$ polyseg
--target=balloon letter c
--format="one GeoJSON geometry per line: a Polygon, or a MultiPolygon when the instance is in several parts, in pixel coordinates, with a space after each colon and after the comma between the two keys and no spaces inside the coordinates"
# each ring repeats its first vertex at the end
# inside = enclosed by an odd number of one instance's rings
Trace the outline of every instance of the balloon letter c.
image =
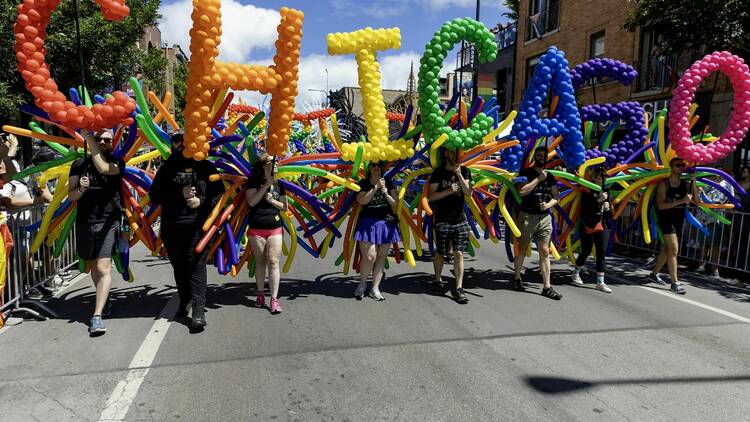
{"type": "MultiPolygon", "coordinates": [[[[90,108],[83,105],[77,106],[66,98],[50,75],[50,68],[46,61],[46,51],[44,44],[47,37],[46,29],[52,14],[61,0],[25,0],[17,6],[17,19],[14,26],[17,67],[25,82],[26,87],[35,99],[35,104],[64,126],[73,129],[83,128],[93,130],[116,126],[120,123],[128,124],[132,123],[131,114],[135,109],[135,102],[124,93],[120,91],[115,92],[101,104],[96,104],[90,108]]],[[[101,7],[103,16],[108,20],[119,21],[129,15],[129,8],[124,4],[124,0],[95,0],[101,7]]]]}

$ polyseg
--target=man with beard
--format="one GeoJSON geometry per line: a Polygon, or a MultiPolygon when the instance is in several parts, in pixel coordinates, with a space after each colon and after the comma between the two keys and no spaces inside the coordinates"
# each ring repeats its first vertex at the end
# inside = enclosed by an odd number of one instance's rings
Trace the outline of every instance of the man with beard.
{"type": "Polygon", "coordinates": [[[466,195],[471,195],[472,189],[470,184],[471,178],[469,170],[465,167],[460,166],[458,159],[458,150],[446,150],[444,165],[435,169],[429,180],[429,198],[433,212],[434,226],[437,251],[433,259],[435,274],[434,288],[442,294],[443,284],[441,275],[444,262],[453,259],[455,282],[455,288],[451,290],[452,297],[459,303],[464,304],[468,302],[462,285],[464,272],[464,254],[468,247],[470,229],[464,211],[466,195]]]}
{"type": "Polygon", "coordinates": [[[153,204],[161,206],[161,235],[172,266],[180,300],[177,316],[185,319],[188,315],[188,307],[192,308],[191,324],[194,329],[201,330],[206,326],[205,311],[207,276],[206,265],[208,249],[204,249],[200,254],[194,251],[202,236],[202,225],[225,190],[221,181],[210,181],[208,177],[218,173],[213,164],[207,160],[197,161],[183,156],[183,134],[177,133],[172,136],[172,154],[157,171],[150,190],[150,198],[153,204]]]}
{"type": "Polygon", "coordinates": [[[84,137],[91,155],[78,160],[72,165],[69,175],[68,196],[71,201],[77,201],[76,220],[76,228],[77,250],[79,258],[87,261],[91,266],[91,275],[96,288],[95,308],[89,329],[90,335],[101,335],[107,331],[101,317],[109,314],[108,300],[111,284],[112,257],[116,247],[122,215],[122,204],[120,192],[125,165],[123,159],[112,156],[113,144],[113,133],[108,130],[101,130],[93,136],[84,131],[84,137]]]}
{"type": "Polygon", "coordinates": [[[555,300],[559,300],[563,297],[551,287],[550,278],[550,242],[552,234],[552,217],[549,210],[559,203],[559,194],[556,178],[545,169],[547,161],[548,150],[544,145],[534,150],[534,167],[523,169],[519,175],[527,180],[517,186],[522,200],[520,208],[521,237],[519,241],[519,252],[515,260],[515,273],[512,285],[516,291],[525,291],[521,278],[521,271],[528,246],[532,240],[536,243],[539,260],[539,265],[543,283],[542,296],[555,300]]]}

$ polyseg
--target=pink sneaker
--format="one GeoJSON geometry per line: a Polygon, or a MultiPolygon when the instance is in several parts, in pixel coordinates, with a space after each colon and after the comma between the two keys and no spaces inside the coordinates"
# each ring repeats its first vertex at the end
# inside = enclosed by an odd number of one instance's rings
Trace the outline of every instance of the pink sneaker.
{"type": "Polygon", "coordinates": [[[278,314],[282,312],[282,308],[277,298],[271,298],[270,311],[273,314],[278,314]]]}
{"type": "Polygon", "coordinates": [[[255,303],[255,307],[257,308],[261,308],[265,307],[265,295],[262,293],[261,293],[257,295],[255,303]]]}

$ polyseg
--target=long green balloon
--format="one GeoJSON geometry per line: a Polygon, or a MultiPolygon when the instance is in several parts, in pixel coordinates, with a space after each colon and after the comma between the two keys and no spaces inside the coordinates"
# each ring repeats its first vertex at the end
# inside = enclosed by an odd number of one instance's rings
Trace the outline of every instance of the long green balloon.
{"type": "MultiPolygon", "coordinates": [[[[70,151],[62,145],[52,141],[45,141],[52,149],[62,154],[66,155],[70,153],[70,151]]],[[[32,121],[28,124],[30,128],[33,132],[43,134],[47,134],[37,123],[32,121]]]]}
{"type": "Polygon", "coordinates": [[[32,174],[42,172],[50,168],[58,166],[65,163],[70,162],[82,157],[84,155],[80,153],[70,153],[69,155],[56,159],[50,161],[36,166],[25,169],[13,175],[12,180],[19,180],[24,178],[32,174]]]}

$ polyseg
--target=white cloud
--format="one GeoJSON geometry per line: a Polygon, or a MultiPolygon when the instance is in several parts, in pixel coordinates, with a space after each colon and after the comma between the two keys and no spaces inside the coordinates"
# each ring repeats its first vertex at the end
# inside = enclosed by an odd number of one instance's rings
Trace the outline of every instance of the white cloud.
{"type": "Polygon", "coordinates": [[[450,7],[456,7],[463,8],[477,5],[476,4],[476,0],[421,0],[426,6],[437,10],[444,9],[450,7]]]}
{"type": "MultiPolygon", "coordinates": [[[[222,24],[222,36],[219,48],[219,59],[224,61],[243,62],[247,61],[253,51],[258,49],[265,50],[272,48],[277,38],[277,27],[280,21],[280,16],[277,10],[262,8],[251,5],[244,5],[235,0],[223,0],[221,4],[222,24]]],[[[188,55],[190,43],[189,32],[192,25],[192,0],[179,0],[171,3],[162,3],[159,11],[162,16],[159,26],[162,33],[162,41],[171,45],[177,43],[188,55]]]]}
{"type": "MultiPolygon", "coordinates": [[[[328,88],[334,91],[346,86],[357,86],[358,80],[356,61],[353,56],[332,56],[312,54],[301,58],[299,69],[299,76],[298,95],[296,99],[296,107],[300,112],[312,105],[318,106],[324,98],[323,92],[309,90],[326,90],[326,69],[328,69],[328,88]]],[[[414,52],[403,52],[387,55],[383,54],[378,56],[382,77],[382,88],[387,89],[397,89],[405,91],[411,63],[414,63],[415,78],[418,73],[419,60],[422,54],[414,52]]],[[[237,92],[236,94],[250,104],[256,105],[262,103],[264,96],[256,92],[237,92]]],[[[269,64],[271,60],[258,61],[250,63],[269,64]]]]}

